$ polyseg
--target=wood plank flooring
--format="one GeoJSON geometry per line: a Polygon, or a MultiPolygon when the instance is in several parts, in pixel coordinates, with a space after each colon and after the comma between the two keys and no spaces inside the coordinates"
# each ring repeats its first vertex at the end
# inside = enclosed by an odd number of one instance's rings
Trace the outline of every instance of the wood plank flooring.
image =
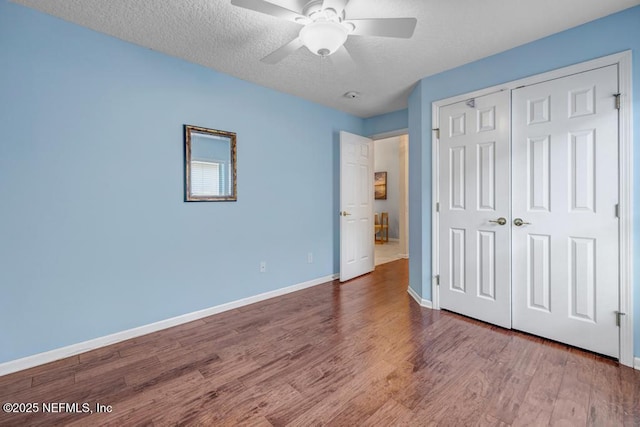
{"type": "Polygon", "coordinates": [[[332,282],[144,336],[0,378],[0,403],[39,403],[39,414],[0,414],[0,426],[53,425],[200,425],[299,426],[322,425],[348,426],[427,425],[572,425],[640,425],[640,372],[621,366],[609,359],[532,336],[491,326],[451,313],[420,308],[407,294],[407,260],[400,260],[379,266],[374,273],[343,284],[332,282]],[[94,412],[96,403],[113,406],[111,413],[42,413],[44,403],[88,404],[94,412]]]}

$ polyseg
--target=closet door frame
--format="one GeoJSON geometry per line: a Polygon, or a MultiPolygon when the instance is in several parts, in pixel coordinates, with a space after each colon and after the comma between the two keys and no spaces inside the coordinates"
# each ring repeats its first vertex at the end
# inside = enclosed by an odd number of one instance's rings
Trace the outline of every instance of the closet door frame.
{"type": "MultiPolygon", "coordinates": [[[[441,100],[432,103],[432,124],[436,127],[440,121],[439,112],[440,107],[503,90],[510,91],[519,87],[538,83],[610,65],[617,65],[620,91],[619,128],[619,240],[620,268],[619,311],[626,314],[620,317],[620,364],[634,367],[633,339],[633,188],[633,125],[631,68],[632,60],[631,50],[618,53],[521,79],[441,100]]],[[[438,281],[439,275],[439,218],[438,205],[440,201],[439,188],[439,137],[437,129],[432,130],[432,265],[431,301],[433,309],[440,309],[438,281]]],[[[640,369],[640,359],[635,361],[636,368],[640,369]]]]}

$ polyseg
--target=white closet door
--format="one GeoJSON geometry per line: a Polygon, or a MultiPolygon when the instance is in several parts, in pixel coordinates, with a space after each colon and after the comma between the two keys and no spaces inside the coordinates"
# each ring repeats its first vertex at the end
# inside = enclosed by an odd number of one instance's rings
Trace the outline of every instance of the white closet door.
{"type": "Polygon", "coordinates": [[[617,69],[615,65],[517,89],[512,92],[513,122],[512,152],[513,156],[512,232],[513,236],[513,328],[614,357],[619,357],[619,333],[616,321],[619,286],[618,221],[615,213],[618,200],[618,116],[614,96],[618,91],[617,69]],[[517,226],[520,218],[525,223],[517,226]]]}
{"type": "Polygon", "coordinates": [[[443,308],[507,328],[511,327],[509,180],[510,159],[509,148],[509,91],[504,91],[477,98],[471,102],[461,102],[440,108],[439,185],[440,214],[439,231],[440,304],[443,308]]]}

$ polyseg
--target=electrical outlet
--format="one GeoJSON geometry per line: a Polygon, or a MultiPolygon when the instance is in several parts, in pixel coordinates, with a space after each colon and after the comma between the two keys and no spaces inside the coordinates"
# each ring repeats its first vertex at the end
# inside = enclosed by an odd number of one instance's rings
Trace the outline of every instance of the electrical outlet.
{"type": "Polygon", "coordinates": [[[261,262],[260,263],[260,272],[262,273],[266,272],[266,267],[267,269],[266,263],[267,262],[263,261],[261,262]]]}
{"type": "Polygon", "coordinates": [[[307,261],[309,264],[313,263],[313,253],[311,252],[309,252],[307,257],[307,261]]]}

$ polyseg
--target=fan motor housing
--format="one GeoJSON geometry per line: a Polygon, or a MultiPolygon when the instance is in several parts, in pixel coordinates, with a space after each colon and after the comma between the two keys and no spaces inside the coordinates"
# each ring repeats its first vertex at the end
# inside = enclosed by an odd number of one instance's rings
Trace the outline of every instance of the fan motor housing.
{"type": "MultiPolygon", "coordinates": [[[[322,6],[324,0],[312,0],[305,5],[303,9],[303,14],[313,20],[313,15],[323,11],[322,6]]],[[[340,23],[343,20],[345,15],[344,10],[339,14],[333,9],[330,9],[335,13],[340,23]]]]}

